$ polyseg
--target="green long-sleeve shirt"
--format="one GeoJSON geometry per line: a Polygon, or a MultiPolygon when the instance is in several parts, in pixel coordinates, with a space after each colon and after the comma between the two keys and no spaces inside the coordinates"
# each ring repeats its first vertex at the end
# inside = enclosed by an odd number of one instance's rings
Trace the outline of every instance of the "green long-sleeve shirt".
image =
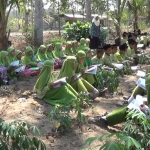
{"type": "Polygon", "coordinates": [[[111,54],[111,59],[113,63],[118,63],[118,60],[116,54],[115,56],[116,52],[115,54],[111,54]]]}
{"type": "Polygon", "coordinates": [[[135,50],[130,48],[128,48],[126,53],[127,57],[133,57],[134,54],[135,56],[135,50]]]}
{"type": "Polygon", "coordinates": [[[97,55],[92,58],[92,62],[93,66],[95,64],[103,64],[102,58],[98,58],[97,55]]]}
{"type": "Polygon", "coordinates": [[[102,58],[103,64],[104,65],[111,67],[114,67],[112,63],[111,57],[112,56],[105,53],[104,54],[102,58]]]}

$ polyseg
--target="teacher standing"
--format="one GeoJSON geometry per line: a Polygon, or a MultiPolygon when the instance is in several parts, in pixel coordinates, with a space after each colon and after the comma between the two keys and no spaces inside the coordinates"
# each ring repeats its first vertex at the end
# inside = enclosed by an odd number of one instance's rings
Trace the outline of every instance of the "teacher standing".
{"type": "Polygon", "coordinates": [[[100,35],[100,20],[98,15],[97,15],[93,18],[92,23],[89,34],[90,34],[90,49],[97,49],[100,43],[99,39],[100,35]]]}

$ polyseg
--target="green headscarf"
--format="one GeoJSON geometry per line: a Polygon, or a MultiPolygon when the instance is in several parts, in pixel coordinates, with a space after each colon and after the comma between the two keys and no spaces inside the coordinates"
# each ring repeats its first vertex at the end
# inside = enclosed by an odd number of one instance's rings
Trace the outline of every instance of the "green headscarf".
{"type": "Polygon", "coordinates": [[[5,65],[3,66],[8,67],[9,66],[9,62],[4,59],[4,56],[5,58],[8,54],[8,52],[3,50],[3,51],[0,52],[0,64],[5,65]]]}
{"type": "Polygon", "coordinates": [[[83,50],[84,48],[85,46],[86,48],[85,43],[85,38],[81,38],[80,40],[80,44],[78,48],[78,50],[83,50]]]}
{"type": "Polygon", "coordinates": [[[44,53],[41,52],[42,49],[46,49],[46,46],[44,45],[40,45],[40,46],[37,52],[36,57],[37,61],[45,61],[47,59],[46,56],[46,52],[44,53]]]}
{"type": "Polygon", "coordinates": [[[46,60],[44,63],[43,67],[39,75],[39,78],[38,78],[34,87],[34,91],[37,92],[39,92],[43,90],[44,88],[45,87],[50,83],[54,81],[53,74],[52,76],[52,71],[54,66],[54,62],[49,60],[46,60]]]}
{"type": "Polygon", "coordinates": [[[86,57],[86,53],[82,50],[81,51],[80,49],[76,55],[76,56],[78,62],[78,66],[76,70],[76,73],[81,73],[81,71],[84,67],[84,64],[81,64],[79,61],[80,58],[85,57],[86,57]]]}
{"type": "Polygon", "coordinates": [[[60,58],[64,56],[63,51],[59,49],[62,47],[62,43],[57,43],[55,44],[54,53],[57,58],[60,58]]]}
{"type": "Polygon", "coordinates": [[[72,44],[72,42],[71,41],[67,41],[65,50],[65,54],[68,55],[73,55],[73,53],[72,48],[68,48],[67,46],[72,44]]]}
{"type": "MultiPolygon", "coordinates": [[[[15,53],[16,60],[18,60],[17,55],[18,55],[23,52],[19,51],[21,50],[16,50],[15,53]]],[[[21,59],[20,61],[19,59],[19,63],[22,63],[21,59]]]]}
{"type": "Polygon", "coordinates": [[[84,65],[85,67],[90,66],[92,65],[92,61],[91,57],[88,57],[87,54],[90,50],[88,47],[85,47],[84,50],[86,53],[86,57],[84,63],[84,65]]]}
{"type": "Polygon", "coordinates": [[[48,59],[53,60],[53,59],[57,59],[57,58],[54,53],[55,52],[51,51],[48,50],[50,46],[53,46],[53,44],[48,44],[46,47],[46,55],[48,59]]]}
{"type": "Polygon", "coordinates": [[[25,55],[23,59],[22,58],[23,64],[30,64],[32,61],[33,56],[28,55],[28,52],[32,51],[33,53],[33,51],[32,47],[28,46],[27,48],[26,46],[25,55]]]}
{"type": "MultiPolygon", "coordinates": [[[[74,55],[76,55],[77,51],[77,46],[73,45],[72,50],[74,55]]],[[[75,40],[71,42],[73,43],[74,44],[78,41],[75,40]]]]}
{"type": "Polygon", "coordinates": [[[74,65],[77,61],[75,56],[68,56],[66,60],[64,62],[60,71],[59,78],[66,77],[67,77],[67,80],[69,84],[71,81],[71,77],[75,75],[75,72],[74,65]]]}
{"type": "Polygon", "coordinates": [[[150,74],[146,79],[145,84],[146,84],[147,98],[149,110],[150,108],[150,74]]]}
{"type": "Polygon", "coordinates": [[[8,54],[8,60],[9,64],[15,61],[16,61],[16,59],[15,54],[13,57],[11,53],[14,49],[13,47],[9,47],[7,50],[8,54]]]}

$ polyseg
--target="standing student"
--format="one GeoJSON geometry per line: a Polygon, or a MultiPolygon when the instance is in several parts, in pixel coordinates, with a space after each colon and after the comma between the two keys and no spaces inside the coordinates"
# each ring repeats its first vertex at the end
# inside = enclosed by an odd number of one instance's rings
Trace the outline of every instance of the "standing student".
{"type": "Polygon", "coordinates": [[[100,35],[100,20],[98,15],[97,15],[93,18],[92,23],[89,34],[90,34],[90,49],[97,49],[100,43],[99,39],[100,35]]]}
{"type": "Polygon", "coordinates": [[[66,77],[67,77],[67,81],[76,91],[80,93],[81,92],[86,92],[84,93],[89,94],[90,98],[94,98],[93,99],[97,97],[99,92],[98,91],[97,89],[96,89],[88,82],[81,77],[77,78],[76,70],[78,65],[78,62],[75,56],[68,56],[68,57],[64,62],[62,67],[60,71],[59,78],[66,77]]]}
{"type": "Polygon", "coordinates": [[[103,64],[104,65],[108,66],[109,67],[114,67],[112,63],[111,55],[112,53],[112,49],[110,44],[106,44],[106,46],[105,44],[103,48],[104,50],[104,54],[102,58],[103,64]]]}
{"type": "Polygon", "coordinates": [[[48,60],[44,62],[44,65],[40,73],[39,78],[38,78],[34,87],[33,91],[36,92],[38,97],[42,99],[46,102],[53,105],[58,104],[62,104],[64,105],[70,102],[71,100],[76,99],[77,99],[78,93],[68,84],[63,82],[55,83],[54,82],[54,76],[52,75],[54,67],[54,62],[49,60],[48,60]]]}
{"type": "Polygon", "coordinates": [[[38,61],[45,62],[43,61],[47,60],[46,51],[46,46],[44,45],[40,45],[40,46],[37,52],[36,56],[36,60],[38,61]]]}
{"type": "Polygon", "coordinates": [[[96,50],[96,54],[92,59],[92,64],[103,64],[102,58],[104,53],[104,51],[102,47],[100,50],[100,48],[96,50]]]}
{"type": "Polygon", "coordinates": [[[115,54],[117,53],[117,45],[115,44],[112,45],[112,50],[111,59],[113,63],[118,63],[118,62],[117,58],[115,54]]]}

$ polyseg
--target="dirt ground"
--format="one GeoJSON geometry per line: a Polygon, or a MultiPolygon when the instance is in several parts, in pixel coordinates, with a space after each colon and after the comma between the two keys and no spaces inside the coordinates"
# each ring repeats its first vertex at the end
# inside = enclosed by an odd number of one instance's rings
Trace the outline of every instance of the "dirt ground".
{"type": "MultiPolygon", "coordinates": [[[[26,77],[28,78],[23,78],[19,80],[16,84],[8,86],[4,86],[0,88],[0,117],[8,122],[16,120],[27,120],[30,124],[35,125],[41,130],[43,134],[41,138],[44,142],[46,144],[47,150],[80,150],[89,146],[84,143],[86,139],[90,137],[97,136],[120,130],[121,125],[117,125],[112,128],[112,127],[108,130],[101,129],[100,127],[86,123],[80,128],[77,124],[72,125],[70,129],[64,134],[59,136],[52,131],[53,126],[52,122],[48,119],[47,115],[51,110],[54,107],[50,105],[41,100],[36,98],[36,95],[32,91],[34,85],[38,77],[26,77]],[[18,99],[21,98],[26,98],[27,101],[21,103],[18,99]]],[[[91,116],[100,115],[104,114],[106,111],[110,112],[113,110],[118,108],[116,104],[123,101],[123,96],[129,96],[136,85],[135,83],[138,78],[135,73],[129,76],[120,77],[120,84],[118,90],[118,94],[110,95],[112,94],[107,93],[102,97],[97,97],[92,104],[90,108],[84,110],[84,114],[87,116],[91,116]]],[[[93,142],[92,146],[100,144],[98,142],[93,142]]],[[[96,149],[91,150],[97,150],[96,149]]]]}

